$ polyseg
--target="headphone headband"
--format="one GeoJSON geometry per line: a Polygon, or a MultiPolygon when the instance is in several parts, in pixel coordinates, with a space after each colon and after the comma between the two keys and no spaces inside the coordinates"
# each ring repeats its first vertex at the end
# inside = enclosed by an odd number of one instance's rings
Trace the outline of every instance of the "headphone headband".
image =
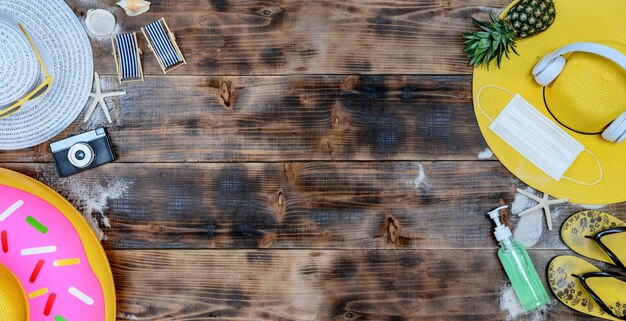
{"type": "Polygon", "coordinates": [[[613,61],[619,65],[626,70],[626,55],[619,51],[611,47],[602,44],[590,42],[577,42],[563,47],[559,49],[553,53],[548,55],[560,56],[568,53],[575,52],[583,52],[592,53],[606,58],[613,61]]]}
{"type": "Polygon", "coordinates": [[[559,74],[565,66],[565,58],[561,57],[562,55],[573,52],[583,52],[592,53],[606,58],[614,62],[619,65],[624,69],[626,69],[626,55],[619,51],[608,46],[597,43],[589,42],[577,42],[563,47],[555,51],[544,56],[534,67],[532,71],[532,74],[537,82],[542,86],[546,86],[552,82],[559,74]]]}
{"type": "MultiPolygon", "coordinates": [[[[579,42],[570,44],[544,56],[533,68],[532,74],[539,85],[543,86],[544,102],[548,111],[557,122],[563,126],[573,131],[578,132],[566,126],[553,115],[548,106],[545,97],[545,88],[557,78],[565,66],[566,62],[562,55],[573,52],[583,52],[592,53],[606,58],[616,63],[626,70],[626,55],[615,49],[605,45],[589,42],[579,42]]],[[[602,137],[607,141],[620,143],[626,139],[626,112],[623,113],[606,128],[602,133],[602,137]]],[[[577,132],[583,134],[592,134],[590,133],[585,133],[577,132]]]]}

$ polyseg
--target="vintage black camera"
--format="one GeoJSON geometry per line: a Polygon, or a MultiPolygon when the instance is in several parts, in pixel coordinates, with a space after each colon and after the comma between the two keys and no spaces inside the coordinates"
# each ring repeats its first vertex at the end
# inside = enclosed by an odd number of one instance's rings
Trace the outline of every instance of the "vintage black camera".
{"type": "Polygon", "coordinates": [[[58,141],[50,144],[50,148],[53,154],[60,177],[65,177],[71,175],[114,161],[116,158],[114,154],[108,137],[104,128],[97,128],[97,129],[58,141]]]}

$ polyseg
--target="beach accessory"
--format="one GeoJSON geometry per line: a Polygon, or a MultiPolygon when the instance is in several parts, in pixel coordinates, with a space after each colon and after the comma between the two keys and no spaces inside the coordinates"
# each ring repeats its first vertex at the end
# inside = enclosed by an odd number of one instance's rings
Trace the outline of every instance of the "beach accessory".
{"type": "Polygon", "coordinates": [[[35,82],[35,86],[23,97],[8,105],[0,106],[0,118],[9,116],[20,110],[26,102],[28,102],[38,98],[45,94],[49,89],[53,80],[49,73],[45,63],[38,49],[35,40],[31,37],[22,23],[11,21],[12,19],[9,15],[1,14],[0,20],[1,19],[5,21],[10,21],[22,31],[25,38],[26,38],[32,49],[42,70],[42,75],[43,79],[39,82],[35,82]]]}
{"type": "MultiPolygon", "coordinates": [[[[63,0],[34,1],[26,0],[0,0],[0,12],[23,24],[28,33],[32,37],[49,73],[54,80],[48,91],[37,99],[26,102],[20,110],[8,117],[0,118],[0,150],[20,149],[37,145],[55,136],[72,123],[80,113],[87,101],[92,82],[93,66],[92,49],[84,28],[72,10],[63,0]]],[[[0,19],[0,106],[8,105],[25,96],[41,78],[41,67],[28,41],[21,31],[5,20],[0,19]]]]}
{"type": "MultiPolygon", "coordinates": [[[[533,68],[532,73],[537,83],[542,86],[548,86],[556,79],[565,67],[566,61],[562,56],[567,53],[580,52],[592,53],[601,56],[614,62],[626,70],[626,55],[611,47],[596,43],[584,42],[579,42],[568,45],[544,56],[533,68]]],[[[626,138],[626,112],[624,112],[602,131],[602,137],[608,141],[620,143],[626,138]]],[[[588,133],[580,132],[568,126],[562,122],[552,113],[553,118],[564,127],[576,132],[584,134],[599,134],[597,133],[588,133]]],[[[551,113],[550,109],[546,103],[549,112],[551,113]]]]}
{"type": "Polygon", "coordinates": [[[104,99],[105,98],[125,95],[127,93],[124,91],[118,91],[102,93],[101,88],[101,83],[99,74],[96,71],[94,74],[94,82],[95,92],[90,93],[90,96],[93,100],[91,105],[87,108],[87,112],[85,113],[84,122],[87,122],[91,117],[97,106],[100,105],[103,111],[108,122],[112,124],[112,120],[109,112],[108,107],[104,99]]]}
{"type": "Polygon", "coordinates": [[[19,282],[10,270],[0,264],[0,320],[29,320],[28,310],[24,303],[27,302],[27,298],[19,282]],[[2,304],[2,302],[9,302],[15,304],[2,304]]]}
{"type": "Polygon", "coordinates": [[[87,223],[81,215],[69,202],[40,182],[9,170],[0,168],[0,230],[2,249],[0,256],[0,295],[6,295],[10,300],[0,300],[0,320],[68,320],[113,321],[116,317],[116,307],[115,292],[111,270],[101,245],[87,223]],[[5,290],[4,284],[10,284],[9,291],[5,290]]]}
{"type": "Polygon", "coordinates": [[[542,86],[547,86],[555,80],[564,68],[566,64],[566,60],[562,55],[575,52],[585,52],[595,54],[611,60],[619,65],[624,69],[626,69],[626,55],[611,47],[596,43],[588,42],[578,42],[563,47],[554,52],[548,54],[541,59],[539,61],[533,68],[532,73],[537,83],[542,86]]]}
{"type": "Polygon", "coordinates": [[[577,213],[569,217],[563,224],[561,231],[561,237],[566,245],[572,250],[579,254],[592,259],[601,261],[621,267],[626,274],[626,246],[626,223],[607,213],[589,210],[577,213]]]}
{"type": "Polygon", "coordinates": [[[497,58],[497,66],[500,68],[502,57],[505,56],[509,59],[509,50],[517,54],[515,47],[516,38],[526,38],[537,34],[545,30],[554,22],[556,14],[553,1],[551,0],[518,0],[513,3],[503,20],[490,13],[490,22],[484,22],[472,18],[473,23],[482,30],[476,32],[463,34],[464,38],[467,39],[464,43],[464,52],[466,52],[470,61],[470,65],[480,66],[484,64],[488,68],[491,61],[497,58]]]}
{"type": "Polygon", "coordinates": [[[111,38],[115,62],[118,75],[119,83],[137,81],[143,81],[144,79],[140,57],[141,51],[138,46],[136,33],[129,34],[121,34],[111,38]]]}
{"type": "Polygon", "coordinates": [[[87,13],[85,20],[86,27],[91,33],[97,36],[104,36],[108,35],[114,31],[116,24],[116,20],[112,13],[108,11],[101,9],[90,9],[87,13]]]}
{"type": "MultiPolygon", "coordinates": [[[[550,28],[533,37],[517,40],[517,50],[520,56],[503,64],[501,69],[474,68],[473,95],[476,117],[481,131],[490,148],[504,166],[525,183],[535,189],[558,198],[566,198],[573,202],[587,204],[608,204],[626,200],[626,173],[623,169],[623,157],[626,153],[626,144],[615,144],[604,140],[600,134],[588,135],[580,133],[602,133],[626,109],[626,71],[613,61],[596,54],[577,52],[566,54],[567,66],[553,82],[544,87],[535,82],[532,70],[542,57],[564,46],[577,42],[590,42],[599,43],[625,53],[626,49],[626,6],[619,0],[604,0],[599,3],[580,0],[554,2],[559,15],[550,28]],[[556,180],[526,158],[489,128],[492,122],[485,114],[494,118],[499,115],[511,100],[511,95],[492,88],[503,88],[522,97],[545,117],[583,146],[588,152],[581,153],[563,174],[564,178],[556,180]],[[571,129],[561,126],[556,119],[571,129]]],[[[506,15],[512,4],[500,14],[506,15]]]]}
{"type": "Polygon", "coordinates": [[[562,204],[567,202],[567,199],[558,199],[550,200],[549,195],[544,193],[543,197],[540,198],[521,189],[516,189],[519,193],[534,201],[538,203],[536,205],[524,210],[516,215],[520,217],[533,212],[539,209],[543,209],[544,213],[545,213],[548,230],[552,230],[552,217],[550,207],[552,205],[562,204]]]}
{"type": "Polygon", "coordinates": [[[571,308],[584,314],[609,320],[626,320],[626,276],[622,273],[604,272],[588,262],[577,257],[564,255],[553,258],[548,266],[548,282],[552,291],[559,301],[571,308]]]}
{"type": "Polygon", "coordinates": [[[500,211],[509,208],[505,205],[497,208],[487,213],[487,214],[494,222],[496,226],[494,234],[501,247],[498,251],[498,256],[517,296],[523,308],[528,311],[543,305],[549,302],[549,298],[547,293],[526,250],[522,244],[513,238],[509,227],[500,222],[500,211]]]}
{"type": "Polygon", "coordinates": [[[164,18],[161,19],[153,22],[142,28],[141,29],[148,42],[150,47],[158,61],[160,66],[165,74],[187,63],[176,42],[174,34],[170,31],[169,27],[164,18]]]}
{"type": "Polygon", "coordinates": [[[97,128],[97,129],[64,139],[50,144],[50,148],[57,166],[58,172],[61,177],[65,177],[71,175],[114,161],[116,158],[114,153],[108,136],[104,128],[97,128]]]}
{"type": "Polygon", "coordinates": [[[116,3],[119,6],[123,8],[128,16],[137,16],[146,12],[149,11],[151,4],[150,2],[142,0],[123,0],[116,3]]]}

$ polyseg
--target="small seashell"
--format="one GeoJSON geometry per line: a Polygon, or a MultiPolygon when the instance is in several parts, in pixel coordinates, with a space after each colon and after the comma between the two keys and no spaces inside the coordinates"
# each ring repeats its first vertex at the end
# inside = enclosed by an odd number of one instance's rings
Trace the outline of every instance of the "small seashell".
{"type": "Polygon", "coordinates": [[[139,0],[122,0],[118,2],[117,1],[117,5],[123,8],[128,16],[137,16],[146,12],[150,9],[151,4],[149,1],[139,0]]]}

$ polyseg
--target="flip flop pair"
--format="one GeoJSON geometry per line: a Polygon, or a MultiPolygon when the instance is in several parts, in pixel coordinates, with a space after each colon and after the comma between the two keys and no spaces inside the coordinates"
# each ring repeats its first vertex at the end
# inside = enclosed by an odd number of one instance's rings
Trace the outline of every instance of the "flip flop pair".
{"type": "Polygon", "coordinates": [[[606,213],[597,211],[584,211],[573,215],[565,221],[561,230],[561,236],[565,244],[573,251],[588,258],[608,263],[618,268],[620,272],[605,272],[584,260],[577,257],[565,255],[554,257],[548,267],[548,282],[557,299],[574,310],[593,316],[610,320],[626,320],[626,223],[606,213]]]}

